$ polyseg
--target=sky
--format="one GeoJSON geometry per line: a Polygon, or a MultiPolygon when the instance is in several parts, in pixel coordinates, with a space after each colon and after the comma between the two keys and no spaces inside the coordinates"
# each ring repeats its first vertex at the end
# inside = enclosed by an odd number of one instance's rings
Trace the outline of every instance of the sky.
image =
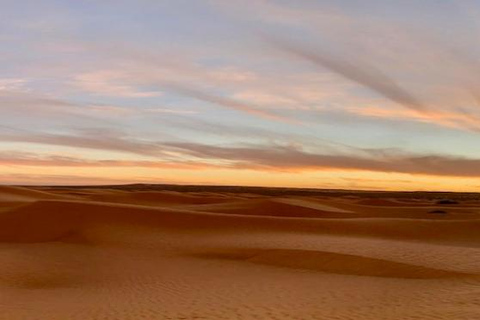
{"type": "Polygon", "coordinates": [[[480,191],[480,2],[473,0],[361,0],[0,0],[0,184],[33,185],[72,185],[156,183],[390,190],[480,191]]]}

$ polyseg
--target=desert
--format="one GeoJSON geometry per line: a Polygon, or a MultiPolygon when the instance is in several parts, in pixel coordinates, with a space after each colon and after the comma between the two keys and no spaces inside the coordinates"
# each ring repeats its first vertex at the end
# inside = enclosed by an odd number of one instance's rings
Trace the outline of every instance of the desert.
{"type": "Polygon", "coordinates": [[[0,320],[480,320],[480,1],[472,0],[155,0],[0,0],[0,320]]]}
{"type": "Polygon", "coordinates": [[[141,185],[93,187],[0,187],[0,293],[2,306],[0,320],[113,319],[476,319],[480,317],[478,293],[480,289],[480,197],[474,194],[394,193],[261,188],[141,185]],[[455,204],[442,205],[440,200],[448,196],[455,204]]]}

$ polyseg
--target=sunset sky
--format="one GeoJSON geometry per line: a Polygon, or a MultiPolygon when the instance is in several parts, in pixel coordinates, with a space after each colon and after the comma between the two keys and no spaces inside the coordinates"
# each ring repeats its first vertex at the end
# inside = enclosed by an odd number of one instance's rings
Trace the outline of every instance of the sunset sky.
{"type": "Polygon", "coordinates": [[[114,0],[0,0],[0,184],[91,184],[158,183],[238,185],[370,189],[479,191],[480,181],[480,2],[472,0],[404,0],[400,1],[372,0],[114,0]]]}

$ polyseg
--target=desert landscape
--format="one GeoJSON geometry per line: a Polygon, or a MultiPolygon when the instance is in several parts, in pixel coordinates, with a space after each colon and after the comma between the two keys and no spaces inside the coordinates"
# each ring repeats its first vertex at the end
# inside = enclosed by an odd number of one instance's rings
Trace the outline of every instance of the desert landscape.
{"type": "Polygon", "coordinates": [[[26,1],[0,0],[0,320],[480,320],[480,1],[282,0],[110,0],[99,1],[57,0],[26,1]]]}
{"type": "Polygon", "coordinates": [[[142,185],[93,187],[0,187],[0,319],[8,320],[123,319],[460,319],[480,319],[480,196],[474,193],[370,192],[300,189],[142,185]]]}

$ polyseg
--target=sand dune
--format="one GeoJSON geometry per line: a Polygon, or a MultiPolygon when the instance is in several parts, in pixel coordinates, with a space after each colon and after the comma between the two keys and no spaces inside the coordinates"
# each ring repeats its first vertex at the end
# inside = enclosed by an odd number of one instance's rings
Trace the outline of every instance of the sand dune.
{"type": "Polygon", "coordinates": [[[19,187],[0,186],[0,204],[4,205],[8,203],[13,203],[30,202],[42,199],[72,199],[73,197],[69,196],[54,194],[48,192],[19,187]]]}
{"type": "MultiPolygon", "coordinates": [[[[0,238],[4,241],[48,241],[93,225],[107,225],[118,224],[154,226],[160,228],[194,230],[207,230],[211,232],[240,231],[317,233],[352,236],[375,237],[411,240],[421,240],[428,239],[433,242],[473,243],[479,238],[480,219],[452,220],[423,219],[419,220],[398,218],[392,219],[381,218],[333,219],[308,219],[296,217],[285,219],[279,217],[244,214],[227,214],[188,210],[181,208],[170,208],[94,202],[55,200],[41,200],[34,203],[24,205],[0,214],[0,222],[4,227],[0,232],[0,238]]],[[[267,204],[265,210],[273,210],[267,204]]],[[[321,216],[323,211],[316,215],[321,216]]]]}
{"type": "Polygon", "coordinates": [[[480,301],[475,294],[480,288],[480,207],[441,207],[396,199],[364,199],[357,197],[268,196],[233,192],[215,193],[210,191],[185,193],[159,190],[131,191],[112,188],[36,188],[0,187],[0,294],[2,305],[0,319],[280,319],[480,319],[480,301]],[[433,209],[447,210],[441,214],[428,213],[433,209]]]}
{"type": "Polygon", "coordinates": [[[222,202],[231,200],[227,198],[209,195],[205,196],[190,195],[173,192],[129,192],[125,193],[103,194],[95,194],[89,197],[91,200],[118,203],[125,203],[129,204],[133,203],[147,205],[163,206],[183,204],[204,204],[222,202]]]}
{"type": "Polygon", "coordinates": [[[380,277],[414,279],[429,279],[473,276],[471,274],[431,268],[382,259],[378,259],[359,256],[321,251],[282,249],[269,250],[239,251],[231,250],[224,252],[215,252],[205,253],[203,257],[226,259],[242,260],[249,262],[289,268],[310,270],[320,272],[360,276],[380,277]]]}
{"type": "Polygon", "coordinates": [[[359,217],[352,212],[331,206],[323,205],[318,203],[295,199],[273,198],[275,199],[258,199],[220,203],[198,206],[185,206],[182,208],[198,211],[232,214],[258,216],[272,216],[298,218],[328,218],[351,217],[359,217]],[[354,215],[345,215],[345,213],[350,213],[354,215]]]}

